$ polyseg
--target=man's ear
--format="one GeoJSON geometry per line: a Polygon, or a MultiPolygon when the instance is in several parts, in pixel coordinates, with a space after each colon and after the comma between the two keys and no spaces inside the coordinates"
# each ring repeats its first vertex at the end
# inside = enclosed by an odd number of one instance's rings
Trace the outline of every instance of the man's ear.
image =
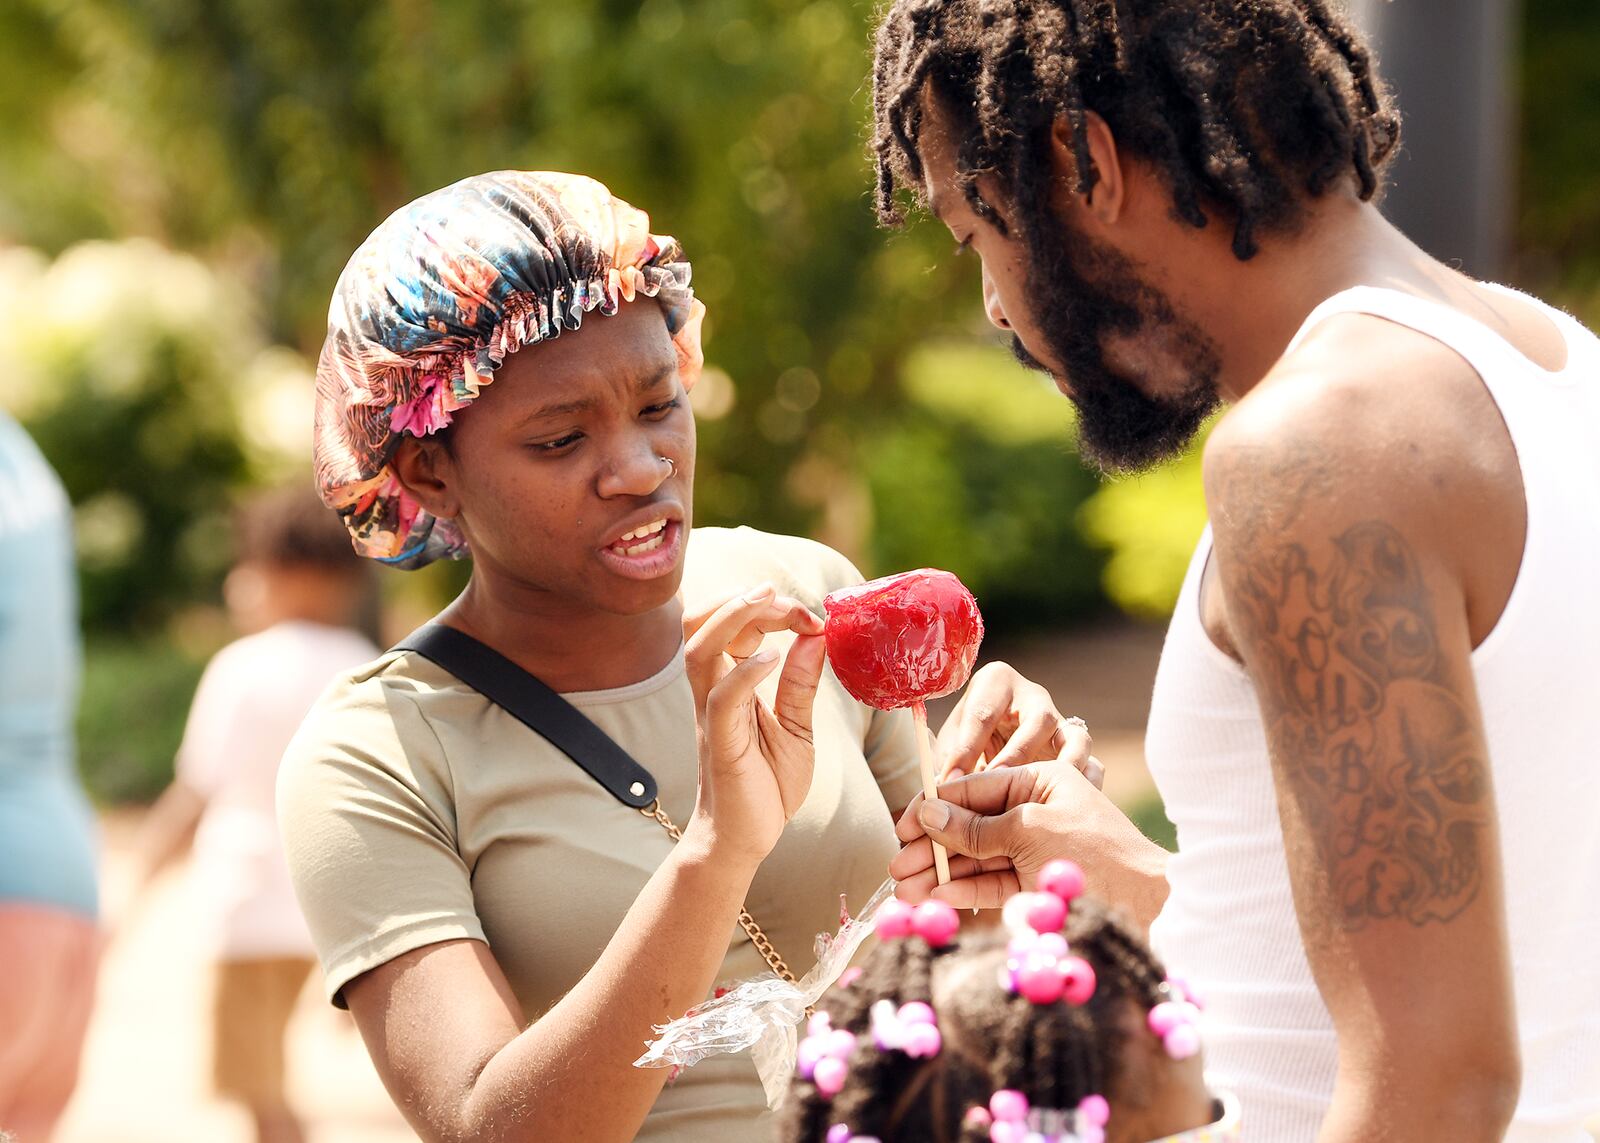
{"type": "Polygon", "coordinates": [[[407,435],[398,444],[390,462],[393,473],[402,485],[421,506],[437,519],[453,519],[459,514],[460,506],[456,488],[457,473],[454,459],[442,441],[431,438],[421,439],[407,435]]]}
{"type": "Polygon", "coordinates": [[[1119,218],[1126,202],[1127,186],[1115,138],[1105,120],[1094,111],[1086,111],[1084,118],[1083,144],[1087,151],[1091,173],[1090,188],[1086,194],[1078,192],[1080,171],[1072,124],[1067,116],[1056,118],[1051,135],[1052,165],[1058,186],[1069,189],[1075,204],[1088,210],[1103,224],[1114,224],[1119,218]]]}

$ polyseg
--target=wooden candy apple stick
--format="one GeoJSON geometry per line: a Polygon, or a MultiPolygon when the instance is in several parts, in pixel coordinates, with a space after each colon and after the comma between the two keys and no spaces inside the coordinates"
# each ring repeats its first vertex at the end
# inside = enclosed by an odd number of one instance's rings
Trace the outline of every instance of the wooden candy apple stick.
{"type": "MultiPolygon", "coordinates": [[[[975,600],[956,576],[948,572],[925,568],[837,590],[825,597],[827,656],[840,682],[855,699],[883,711],[911,707],[915,723],[922,783],[926,798],[938,797],[925,701],[952,693],[968,682],[983,635],[983,621],[975,600]]],[[[951,881],[946,848],[932,844],[938,884],[951,881]]]]}
{"type": "MultiPolygon", "coordinates": [[[[927,715],[925,703],[918,701],[911,705],[916,728],[921,774],[925,798],[931,800],[937,798],[937,784],[932,755],[931,738],[927,723],[927,715]]],[[[938,884],[943,885],[949,883],[951,877],[947,849],[939,842],[931,842],[938,884]]]]}

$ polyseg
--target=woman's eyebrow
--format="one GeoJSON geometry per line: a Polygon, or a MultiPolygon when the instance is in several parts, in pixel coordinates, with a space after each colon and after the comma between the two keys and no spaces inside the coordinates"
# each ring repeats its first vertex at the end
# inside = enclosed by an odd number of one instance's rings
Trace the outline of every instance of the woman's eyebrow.
{"type": "MultiPolygon", "coordinates": [[[[546,404],[536,407],[520,420],[519,427],[541,419],[587,412],[597,407],[600,401],[597,397],[590,395],[546,404]]],[[[677,373],[677,365],[674,360],[651,372],[641,374],[633,387],[635,395],[641,395],[659,386],[677,373]]]]}

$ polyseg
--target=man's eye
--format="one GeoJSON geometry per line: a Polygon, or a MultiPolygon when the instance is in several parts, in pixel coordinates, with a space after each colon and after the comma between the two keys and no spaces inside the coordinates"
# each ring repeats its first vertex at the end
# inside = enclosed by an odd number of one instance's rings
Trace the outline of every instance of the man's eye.
{"type": "Polygon", "coordinates": [[[669,401],[649,406],[643,410],[645,415],[659,418],[663,417],[679,406],[679,399],[675,397],[669,401]]]}

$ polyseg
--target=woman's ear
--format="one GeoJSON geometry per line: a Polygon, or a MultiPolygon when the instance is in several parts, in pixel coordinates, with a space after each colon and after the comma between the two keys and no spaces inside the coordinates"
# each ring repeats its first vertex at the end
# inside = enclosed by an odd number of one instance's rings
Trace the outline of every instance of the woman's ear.
{"type": "Polygon", "coordinates": [[[1071,120],[1065,116],[1058,117],[1052,129],[1052,161],[1059,186],[1071,188],[1074,200],[1103,224],[1112,225],[1120,218],[1126,201],[1127,185],[1115,138],[1105,120],[1092,110],[1084,114],[1083,140],[1091,170],[1091,185],[1086,194],[1077,192],[1080,171],[1071,120]]]}
{"type": "Polygon", "coordinates": [[[421,439],[407,435],[398,444],[390,462],[395,477],[419,504],[433,516],[440,519],[452,519],[459,515],[460,505],[456,487],[458,476],[454,458],[441,440],[434,438],[421,439]]]}

